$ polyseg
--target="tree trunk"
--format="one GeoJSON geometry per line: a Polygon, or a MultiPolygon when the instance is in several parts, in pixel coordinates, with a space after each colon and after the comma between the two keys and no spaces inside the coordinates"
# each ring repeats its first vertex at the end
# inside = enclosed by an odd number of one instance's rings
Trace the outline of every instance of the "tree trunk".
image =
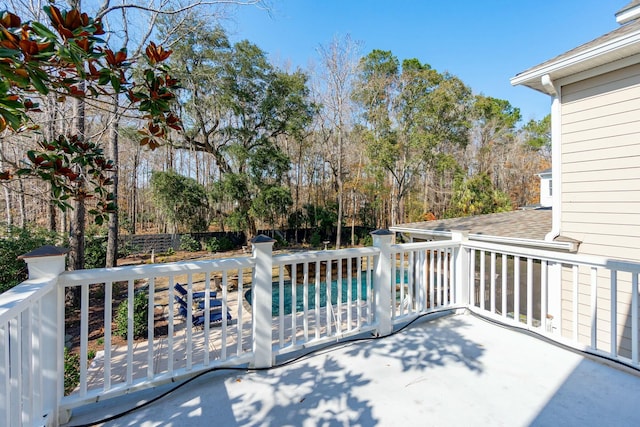
{"type": "MultiPolygon", "coordinates": [[[[57,215],[56,206],[50,198],[46,208],[46,212],[48,220],[48,229],[53,232],[57,231],[57,215]]],[[[49,190],[49,194],[51,194],[51,184],[48,182],[47,186],[49,190]]]]}
{"type": "MultiPolygon", "coordinates": [[[[86,216],[85,201],[84,197],[78,196],[74,203],[72,216],[69,233],[70,246],[69,259],[69,266],[71,270],[79,270],[84,268],[85,230],[85,220],[86,216]]],[[[73,104],[74,114],[74,132],[82,140],[84,140],[85,134],[85,102],[81,99],[76,99],[73,104]]],[[[80,0],[68,0],[68,4],[73,8],[80,9],[80,0]]],[[[79,195],[82,195],[84,190],[84,184],[81,180],[78,191],[79,195]]],[[[73,303],[79,302],[79,295],[71,297],[73,303]]],[[[83,83],[79,85],[79,90],[84,91],[85,86],[83,83]]],[[[80,289],[75,287],[73,289],[80,289]]]]}
{"type": "Polygon", "coordinates": [[[18,179],[19,192],[18,196],[19,200],[20,224],[21,229],[25,229],[27,224],[26,209],[25,191],[24,187],[24,183],[22,178],[18,179]]]}
{"type": "MultiPolygon", "coordinates": [[[[54,138],[57,113],[56,108],[56,101],[53,94],[49,94],[46,99],[46,105],[47,125],[43,128],[44,136],[47,141],[53,140],[54,138]]],[[[54,204],[51,188],[51,184],[47,182],[47,187],[49,198],[46,209],[46,213],[48,220],[48,230],[55,232],[57,229],[57,212],[55,202],[54,204]]]]}
{"type": "MultiPolygon", "coordinates": [[[[80,181],[77,188],[78,193],[76,199],[73,204],[73,210],[70,224],[69,225],[69,270],[80,270],[84,268],[85,260],[85,223],[86,219],[85,192],[85,186],[84,181],[80,181]]],[[[83,141],[85,137],[85,102],[81,99],[76,99],[74,103],[74,133],[83,141]]],[[[78,306],[80,302],[80,287],[69,287],[67,291],[65,298],[67,302],[73,306],[78,306]]],[[[84,90],[85,86],[81,83],[80,90],[84,90]]],[[[80,171],[83,176],[85,171],[80,171]]],[[[79,8],[79,0],[77,5],[79,8]]]]}
{"type": "Polygon", "coordinates": [[[351,232],[351,246],[355,246],[355,232],[356,210],[356,203],[355,190],[352,188],[351,192],[352,210],[351,232]]]}
{"type": "Polygon", "coordinates": [[[6,222],[7,226],[11,226],[12,224],[11,202],[10,191],[6,182],[3,186],[4,194],[5,198],[6,212],[6,222]]]}
{"type": "MultiPolygon", "coordinates": [[[[109,158],[113,161],[114,167],[112,178],[113,182],[112,189],[114,200],[118,205],[118,185],[119,169],[118,146],[118,128],[119,124],[118,97],[117,94],[112,97],[113,107],[109,133],[109,158]]],[[[116,266],[117,260],[117,247],[119,223],[118,222],[118,212],[109,214],[107,238],[106,263],[106,267],[112,267],[116,266]]]]}
{"type": "Polygon", "coordinates": [[[130,206],[131,216],[131,233],[136,235],[137,228],[136,224],[137,220],[138,200],[138,192],[137,188],[138,184],[138,179],[137,181],[138,174],[137,170],[139,165],[140,152],[138,147],[134,158],[133,172],[131,194],[131,202],[130,206]]]}
{"type": "Polygon", "coordinates": [[[336,240],[336,249],[340,249],[341,245],[342,224],[343,212],[343,171],[342,173],[343,142],[341,124],[338,130],[338,148],[337,171],[337,183],[338,191],[337,198],[338,206],[336,240]]]}

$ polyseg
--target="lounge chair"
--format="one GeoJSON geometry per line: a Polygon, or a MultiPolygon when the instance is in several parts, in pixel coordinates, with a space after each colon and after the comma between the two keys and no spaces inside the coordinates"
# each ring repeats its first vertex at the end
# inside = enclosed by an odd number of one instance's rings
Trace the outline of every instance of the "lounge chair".
{"type": "MultiPolygon", "coordinates": [[[[212,299],[211,302],[211,308],[209,314],[209,318],[210,324],[218,323],[222,322],[222,309],[214,309],[217,307],[222,307],[222,300],[212,299]]],[[[188,314],[188,304],[183,298],[177,295],[174,295],[175,300],[178,304],[178,314],[186,319],[188,314]]],[[[205,322],[205,312],[201,310],[192,313],[192,326],[203,326],[205,322]]],[[[226,314],[227,320],[229,321],[233,318],[227,309],[226,314]]]]}
{"type": "MultiPolygon", "coordinates": [[[[181,297],[186,299],[188,295],[188,291],[181,283],[176,283],[174,286],[175,290],[179,293],[181,297]]],[[[200,291],[198,292],[192,292],[192,297],[194,300],[203,299],[207,296],[205,291],[200,291]]],[[[209,294],[210,298],[212,299],[216,298],[218,292],[214,291],[210,291],[209,294]]]]}

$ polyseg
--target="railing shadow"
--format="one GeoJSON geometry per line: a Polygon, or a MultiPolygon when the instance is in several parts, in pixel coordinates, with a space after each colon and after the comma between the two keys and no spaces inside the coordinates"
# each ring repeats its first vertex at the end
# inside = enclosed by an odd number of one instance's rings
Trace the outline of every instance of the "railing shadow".
{"type": "MultiPolygon", "coordinates": [[[[218,425],[222,426],[309,425],[337,426],[352,425],[376,425],[372,410],[373,403],[358,397],[358,389],[371,382],[362,374],[354,373],[343,362],[330,355],[306,360],[284,368],[252,373],[232,374],[226,372],[207,374],[195,380],[185,387],[176,391],[166,398],[128,415],[104,424],[113,427],[139,425],[218,425]]],[[[127,407],[132,407],[163,392],[168,387],[164,386],[151,391],[147,390],[136,394],[136,401],[132,401],[130,396],[115,398],[104,403],[108,406],[103,415],[98,416],[95,408],[91,413],[79,412],[69,425],[74,425],[90,420],[97,421],[127,407]]]]}
{"type": "Polygon", "coordinates": [[[461,364],[468,369],[479,373],[483,370],[481,358],[485,350],[480,344],[468,339],[458,332],[459,329],[464,329],[467,323],[461,316],[447,317],[447,324],[445,328],[437,321],[418,321],[401,332],[400,346],[396,340],[380,339],[371,344],[354,346],[346,354],[352,357],[361,357],[367,359],[374,357],[396,361],[401,364],[403,371],[423,371],[453,363],[461,364]]]}

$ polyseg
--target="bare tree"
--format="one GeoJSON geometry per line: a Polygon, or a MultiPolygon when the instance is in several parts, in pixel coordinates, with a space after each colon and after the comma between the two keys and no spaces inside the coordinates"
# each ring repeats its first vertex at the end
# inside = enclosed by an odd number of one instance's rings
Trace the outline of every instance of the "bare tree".
{"type": "Polygon", "coordinates": [[[323,107],[320,115],[321,119],[321,128],[326,135],[327,149],[329,155],[326,159],[329,163],[334,175],[337,197],[337,218],[336,249],[340,249],[344,206],[344,182],[346,171],[344,163],[345,157],[345,140],[348,136],[351,127],[354,107],[351,101],[353,82],[359,59],[360,43],[354,42],[348,34],[342,38],[336,37],[326,46],[321,46],[317,49],[321,59],[321,70],[318,76],[320,81],[318,97],[323,107]]]}

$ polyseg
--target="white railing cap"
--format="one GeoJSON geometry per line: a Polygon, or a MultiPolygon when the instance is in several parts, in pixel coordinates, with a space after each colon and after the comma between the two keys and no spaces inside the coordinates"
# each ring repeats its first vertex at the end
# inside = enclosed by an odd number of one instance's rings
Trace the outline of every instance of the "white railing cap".
{"type": "Polygon", "coordinates": [[[261,234],[251,239],[251,243],[271,243],[276,241],[276,240],[263,234],[261,234]]]}
{"type": "Polygon", "coordinates": [[[28,253],[18,256],[18,259],[25,259],[43,257],[64,255],[68,253],[70,249],[55,246],[51,245],[45,245],[28,253]]]}
{"type": "Polygon", "coordinates": [[[392,235],[396,234],[388,229],[379,229],[369,233],[372,235],[384,236],[388,235],[392,235]]]}

